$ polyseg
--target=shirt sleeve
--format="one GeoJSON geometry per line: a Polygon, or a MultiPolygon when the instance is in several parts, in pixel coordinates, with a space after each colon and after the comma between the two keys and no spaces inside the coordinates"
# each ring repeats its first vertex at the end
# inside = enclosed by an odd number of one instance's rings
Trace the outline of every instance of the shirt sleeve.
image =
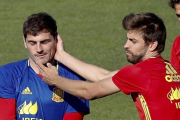
{"type": "Polygon", "coordinates": [[[0,120],[16,120],[16,111],[15,107],[16,109],[15,99],[8,99],[0,98],[0,107],[1,105],[0,114],[0,120]]]}
{"type": "Polygon", "coordinates": [[[13,79],[15,74],[12,74],[11,71],[10,71],[4,67],[0,67],[0,97],[5,98],[13,98],[14,100],[15,96],[15,85],[14,87],[15,83],[15,79],[13,79]]]}
{"type": "Polygon", "coordinates": [[[84,112],[85,115],[90,113],[89,108],[89,101],[84,99],[79,98],[72,95],[69,96],[71,96],[69,100],[67,100],[68,102],[68,106],[66,112],[67,113],[82,112],[84,112]]]}
{"type": "Polygon", "coordinates": [[[123,92],[128,95],[129,94],[135,92],[145,92],[148,90],[146,89],[149,85],[149,80],[147,79],[148,74],[145,73],[145,71],[138,67],[134,65],[129,65],[125,67],[120,70],[119,71],[119,72],[112,77],[112,79],[116,86],[123,92]]]}
{"type": "Polygon", "coordinates": [[[179,74],[180,72],[180,51],[179,47],[180,43],[180,36],[178,36],[175,40],[172,46],[171,54],[170,59],[170,61],[172,65],[176,70],[179,74]]]}
{"type": "Polygon", "coordinates": [[[63,116],[63,120],[83,120],[84,114],[85,113],[80,112],[76,112],[74,113],[65,113],[64,118],[63,116]]]}

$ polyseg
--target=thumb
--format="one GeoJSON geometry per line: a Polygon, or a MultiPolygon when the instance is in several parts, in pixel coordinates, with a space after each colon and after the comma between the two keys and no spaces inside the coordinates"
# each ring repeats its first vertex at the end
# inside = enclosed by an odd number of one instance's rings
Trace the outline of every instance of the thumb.
{"type": "Polygon", "coordinates": [[[62,42],[62,39],[59,33],[57,36],[58,42],[62,42]]]}

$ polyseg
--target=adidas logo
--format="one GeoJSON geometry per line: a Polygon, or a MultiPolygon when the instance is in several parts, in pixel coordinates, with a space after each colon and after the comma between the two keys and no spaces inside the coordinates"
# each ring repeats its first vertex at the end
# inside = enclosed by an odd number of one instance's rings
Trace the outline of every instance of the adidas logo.
{"type": "Polygon", "coordinates": [[[26,87],[22,92],[21,94],[32,94],[32,93],[29,88],[30,87],[26,87]]]}

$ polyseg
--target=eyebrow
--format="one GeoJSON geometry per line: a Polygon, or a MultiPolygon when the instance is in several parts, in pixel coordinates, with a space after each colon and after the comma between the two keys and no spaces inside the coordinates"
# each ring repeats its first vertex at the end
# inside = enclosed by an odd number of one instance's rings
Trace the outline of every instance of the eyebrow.
{"type": "Polygon", "coordinates": [[[129,38],[130,41],[139,41],[137,39],[133,38],[129,38]]]}
{"type": "MultiPolygon", "coordinates": [[[[43,39],[45,40],[41,40],[40,42],[52,40],[50,39],[43,39]]],[[[38,41],[32,40],[26,40],[29,42],[36,42],[38,41]]]]}

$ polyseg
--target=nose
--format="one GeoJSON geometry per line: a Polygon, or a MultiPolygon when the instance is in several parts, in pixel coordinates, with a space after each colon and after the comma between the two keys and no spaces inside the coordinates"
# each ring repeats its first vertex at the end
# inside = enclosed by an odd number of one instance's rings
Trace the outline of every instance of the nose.
{"type": "Polygon", "coordinates": [[[41,53],[43,50],[43,48],[41,44],[37,44],[36,52],[37,51],[39,53],[41,53]]]}
{"type": "Polygon", "coordinates": [[[125,49],[127,49],[129,45],[128,44],[128,40],[127,40],[124,46],[125,49]]]}

